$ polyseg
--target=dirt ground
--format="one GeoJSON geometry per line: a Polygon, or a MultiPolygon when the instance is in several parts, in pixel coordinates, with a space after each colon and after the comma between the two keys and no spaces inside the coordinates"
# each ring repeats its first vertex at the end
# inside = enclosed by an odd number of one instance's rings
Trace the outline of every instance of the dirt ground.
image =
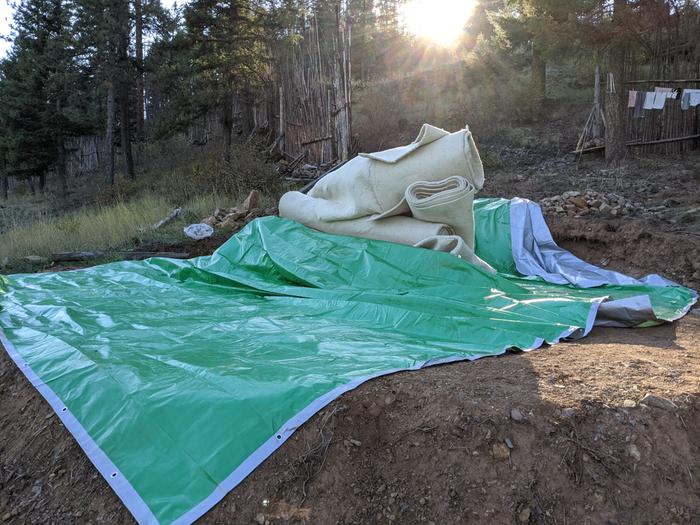
{"type": "MultiPolygon", "coordinates": [[[[679,322],[649,329],[594,329],[588,338],[538,350],[402,373],[371,381],[335,401],[301,428],[289,441],[200,521],[213,524],[364,523],[514,523],[575,524],[700,523],[700,345],[700,310],[695,310],[679,322]]],[[[570,190],[616,191],[649,207],[667,206],[667,214],[619,219],[547,217],[558,242],[592,263],[634,274],[658,273],[700,289],[700,233],[697,217],[687,212],[700,204],[700,155],[662,161],[641,159],[616,172],[606,171],[596,159],[555,159],[505,150],[500,153],[506,165],[487,174],[486,195],[521,196],[537,199],[570,190]]],[[[0,356],[0,523],[130,523],[132,518],[48,407],[4,352],[0,356]]],[[[214,242],[191,250],[199,255],[217,247],[214,242]]]]}

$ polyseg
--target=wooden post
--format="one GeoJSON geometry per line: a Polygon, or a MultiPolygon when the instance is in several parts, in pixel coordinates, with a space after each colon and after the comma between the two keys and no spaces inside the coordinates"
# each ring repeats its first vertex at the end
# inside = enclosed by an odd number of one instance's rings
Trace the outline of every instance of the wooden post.
{"type": "Polygon", "coordinates": [[[602,115],[602,107],[600,97],[600,69],[597,64],[595,68],[594,93],[594,104],[591,128],[592,138],[597,139],[603,137],[603,125],[601,117],[602,115]]]}

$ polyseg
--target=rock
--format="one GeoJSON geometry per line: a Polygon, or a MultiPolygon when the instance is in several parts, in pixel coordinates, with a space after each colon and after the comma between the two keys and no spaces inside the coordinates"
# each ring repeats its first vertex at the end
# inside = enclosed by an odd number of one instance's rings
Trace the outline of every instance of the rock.
{"type": "Polygon", "coordinates": [[[361,442],[361,441],[354,439],[350,438],[352,439],[349,439],[349,442],[356,447],[360,447],[362,443],[361,442]]]}
{"type": "Polygon", "coordinates": [[[665,398],[653,395],[648,393],[639,401],[641,405],[642,404],[653,407],[670,411],[674,411],[678,408],[676,404],[669,400],[665,398]]]}
{"type": "Polygon", "coordinates": [[[46,259],[43,257],[36,255],[29,255],[24,258],[26,262],[30,263],[31,264],[42,264],[46,263],[46,259]]]}
{"type": "Polygon", "coordinates": [[[638,448],[635,444],[631,444],[628,448],[629,455],[637,462],[641,460],[641,453],[638,448]]]}
{"type": "Polygon", "coordinates": [[[565,408],[561,410],[561,416],[565,418],[569,418],[573,417],[576,413],[577,412],[575,408],[565,408]]]}
{"type": "Polygon", "coordinates": [[[636,402],[634,400],[628,399],[624,399],[622,403],[622,406],[626,408],[633,408],[636,406],[636,402]]]}
{"type": "Polygon", "coordinates": [[[385,397],[384,402],[386,406],[388,406],[392,404],[396,401],[396,396],[392,395],[394,394],[389,394],[385,397]]]}
{"type": "Polygon", "coordinates": [[[228,229],[233,228],[240,225],[239,224],[237,215],[228,215],[219,225],[220,227],[228,229]]]}
{"type": "Polygon", "coordinates": [[[518,408],[515,407],[511,409],[510,414],[511,419],[512,419],[517,422],[521,422],[525,421],[526,418],[524,416],[518,408]]]}
{"type": "Polygon", "coordinates": [[[595,208],[599,208],[601,207],[603,203],[601,200],[597,199],[594,199],[590,204],[591,207],[595,208]]]}
{"type": "Polygon", "coordinates": [[[202,223],[206,224],[213,227],[217,225],[219,221],[218,220],[215,216],[210,216],[202,221],[202,223]]]}
{"type": "Polygon", "coordinates": [[[495,443],[492,448],[492,452],[494,459],[501,461],[509,460],[510,456],[510,451],[505,443],[495,443]]]}
{"type": "Polygon", "coordinates": [[[255,522],[259,525],[264,525],[266,520],[265,515],[261,513],[258,513],[255,518],[255,522]]]}
{"type": "Polygon", "coordinates": [[[569,202],[574,205],[578,208],[586,208],[587,204],[586,200],[582,197],[574,197],[570,199],[569,198],[569,202]]]}
{"type": "Polygon", "coordinates": [[[241,207],[242,211],[246,213],[259,206],[261,196],[259,190],[252,190],[246,198],[243,203],[241,207]]]}
{"type": "Polygon", "coordinates": [[[608,204],[604,202],[599,206],[599,211],[602,213],[607,213],[611,212],[613,208],[608,204]]]}
{"type": "Polygon", "coordinates": [[[423,506],[424,505],[426,504],[426,499],[422,497],[421,499],[420,497],[419,504],[423,506]]]}
{"type": "Polygon", "coordinates": [[[514,446],[510,438],[508,437],[506,437],[505,440],[504,440],[507,447],[512,450],[514,447],[514,446]]]}
{"type": "Polygon", "coordinates": [[[525,523],[529,522],[531,514],[531,511],[529,507],[525,507],[519,514],[518,518],[519,522],[524,523],[525,523]]]}

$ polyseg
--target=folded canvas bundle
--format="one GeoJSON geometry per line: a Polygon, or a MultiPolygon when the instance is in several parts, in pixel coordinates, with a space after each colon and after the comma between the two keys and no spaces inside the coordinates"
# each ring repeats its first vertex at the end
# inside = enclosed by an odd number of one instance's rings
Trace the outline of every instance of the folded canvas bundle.
{"type": "Polygon", "coordinates": [[[406,189],[404,197],[397,206],[377,217],[381,218],[404,214],[410,214],[418,220],[429,222],[442,222],[450,225],[456,234],[462,238],[468,247],[474,248],[474,229],[473,206],[475,188],[466,178],[459,176],[453,176],[439,181],[420,181],[410,184],[406,189]]]}
{"type": "Polygon", "coordinates": [[[470,131],[466,128],[453,134],[425,123],[417,138],[411,144],[376,153],[362,154],[324,177],[306,194],[299,192],[287,192],[281,199],[279,205],[280,216],[295,220],[313,228],[326,232],[427,247],[449,252],[488,268],[473,252],[474,244],[473,202],[475,193],[484,185],[483,167],[470,131]],[[459,236],[463,242],[453,239],[436,242],[432,237],[445,235],[459,236]]]}
{"type": "Polygon", "coordinates": [[[477,191],[483,186],[483,167],[470,131],[465,129],[452,133],[424,124],[416,140],[407,146],[370,154],[361,154],[323,178],[305,195],[295,192],[285,193],[280,202],[280,215],[303,222],[305,218],[326,221],[339,221],[381,214],[395,207],[403,198],[407,186],[418,181],[438,181],[455,175],[467,178],[477,191]],[[313,213],[315,217],[300,217],[295,208],[300,199],[310,202],[304,209],[307,214],[313,213]]]}

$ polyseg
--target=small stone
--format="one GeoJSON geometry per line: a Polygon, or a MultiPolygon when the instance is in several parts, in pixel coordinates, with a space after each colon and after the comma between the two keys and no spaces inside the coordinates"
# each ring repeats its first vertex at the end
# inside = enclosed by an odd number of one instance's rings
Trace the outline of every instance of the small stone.
{"type": "Polygon", "coordinates": [[[578,208],[586,208],[587,204],[586,200],[582,197],[574,197],[570,199],[569,198],[569,202],[574,205],[578,208]]]}
{"type": "Polygon", "coordinates": [[[352,445],[356,447],[360,447],[362,443],[361,442],[361,441],[354,439],[350,438],[349,441],[352,445]]]}
{"type": "Polygon", "coordinates": [[[529,522],[531,514],[530,508],[526,506],[519,514],[518,518],[520,523],[525,523],[529,522]]]}
{"type": "Polygon", "coordinates": [[[563,408],[561,412],[562,417],[566,418],[570,418],[574,416],[576,413],[576,409],[574,408],[563,408]]]}
{"type": "Polygon", "coordinates": [[[392,395],[394,394],[389,394],[385,397],[384,402],[386,406],[388,406],[392,404],[396,401],[396,396],[392,395]]]}
{"type": "Polygon", "coordinates": [[[603,203],[601,200],[597,199],[594,199],[590,204],[591,207],[596,208],[600,208],[603,203]]]}
{"type": "Polygon", "coordinates": [[[419,499],[419,504],[423,506],[424,505],[426,504],[426,499],[422,497],[422,498],[419,499]]]}
{"type": "Polygon", "coordinates": [[[42,264],[46,262],[46,258],[36,255],[30,255],[25,257],[25,261],[31,264],[42,264]]]}
{"type": "Polygon", "coordinates": [[[630,444],[629,448],[628,449],[629,455],[637,462],[641,460],[641,454],[638,448],[635,444],[630,444]]]}
{"type": "Polygon", "coordinates": [[[636,402],[633,400],[629,399],[625,399],[622,403],[622,406],[626,408],[632,408],[636,407],[636,402]]]}
{"type": "Polygon", "coordinates": [[[599,211],[602,213],[609,213],[611,212],[613,208],[608,204],[604,202],[599,206],[599,211]]]}
{"type": "Polygon", "coordinates": [[[502,443],[495,443],[492,448],[492,452],[494,459],[501,461],[509,460],[510,455],[510,451],[506,444],[502,443]]]}
{"type": "Polygon", "coordinates": [[[676,404],[669,400],[665,398],[653,395],[648,393],[639,401],[641,405],[642,404],[653,407],[665,410],[674,411],[678,408],[676,404]]]}
{"type": "Polygon", "coordinates": [[[525,418],[522,413],[518,408],[515,407],[511,409],[510,414],[511,419],[512,419],[517,422],[522,422],[526,419],[525,418]]]}
{"type": "Polygon", "coordinates": [[[505,441],[507,447],[512,450],[514,447],[514,446],[510,438],[508,437],[506,437],[504,441],[505,441]]]}
{"type": "Polygon", "coordinates": [[[259,525],[264,525],[266,520],[265,515],[261,513],[258,513],[255,518],[255,522],[259,525]]]}

